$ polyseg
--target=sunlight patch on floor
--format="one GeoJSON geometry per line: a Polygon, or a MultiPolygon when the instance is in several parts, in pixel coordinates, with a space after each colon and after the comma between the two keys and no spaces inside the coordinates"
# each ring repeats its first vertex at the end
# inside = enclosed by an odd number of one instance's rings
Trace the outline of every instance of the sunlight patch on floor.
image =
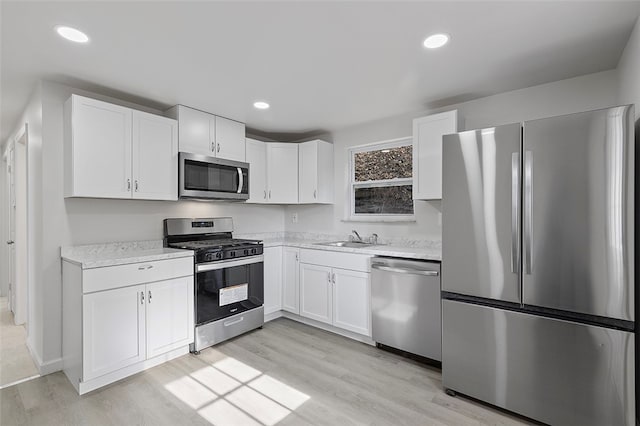
{"type": "Polygon", "coordinates": [[[311,398],[296,389],[263,373],[256,369],[231,357],[226,358],[170,382],[165,385],[166,389],[177,398],[193,409],[203,418],[213,425],[256,425],[271,426],[278,423],[311,398]]]}
{"type": "Polygon", "coordinates": [[[194,409],[197,409],[215,400],[218,396],[210,390],[189,376],[184,376],[165,385],[166,389],[190,407],[194,409]]]}

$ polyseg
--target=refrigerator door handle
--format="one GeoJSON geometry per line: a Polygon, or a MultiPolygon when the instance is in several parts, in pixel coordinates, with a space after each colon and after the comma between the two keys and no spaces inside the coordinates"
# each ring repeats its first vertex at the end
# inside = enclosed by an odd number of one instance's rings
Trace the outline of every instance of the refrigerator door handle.
{"type": "Polygon", "coordinates": [[[520,157],[519,153],[516,152],[512,153],[511,175],[512,173],[511,192],[512,211],[511,214],[511,235],[512,239],[511,244],[511,272],[517,274],[519,271],[520,256],[519,243],[519,232],[518,225],[520,201],[519,199],[520,189],[520,178],[519,174],[520,170],[520,157]]]}
{"type": "Polygon", "coordinates": [[[532,217],[533,203],[532,194],[532,172],[533,155],[532,151],[525,151],[524,164],[524,225],[523,223],[524,231],[524,261],[525,273],[530,275],[532,270],[532,248],[533,242],[532,217]]]}

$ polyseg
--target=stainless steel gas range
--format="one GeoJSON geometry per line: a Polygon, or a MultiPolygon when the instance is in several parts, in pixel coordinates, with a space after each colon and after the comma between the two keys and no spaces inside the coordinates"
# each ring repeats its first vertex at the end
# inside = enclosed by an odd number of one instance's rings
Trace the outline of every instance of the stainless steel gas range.
{"type": "Polygon", "coordinates": [[[233,224],[232,218],[184,218],[164,220],[164,246],[195,251],[195,341],[190,347],[191,352],[198,353],[202,349],[262,326],[264,322],[263,300],[264,295],[263,246],[261,241],[232,238],[233,224]]]}

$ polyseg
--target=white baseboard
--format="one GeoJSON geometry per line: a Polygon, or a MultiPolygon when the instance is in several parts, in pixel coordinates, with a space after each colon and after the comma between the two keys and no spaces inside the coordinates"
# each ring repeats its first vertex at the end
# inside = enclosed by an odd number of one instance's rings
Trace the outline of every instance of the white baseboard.
{"type": "Polygon", "coordinates": [[[375,342],[368,336],[359,334],[317,321],[303,317],[302,316],[285,311],[280,311],[280,316],[286,318],[311,326],[349,338],[356,340],[369,345],[375,346],[375,342]]]}
{"type": "Polygon", "coordinates": [[[32,347],[28,338],[26,344],[26,345],[33,360],[39,372],[40,376],[47,375],[59,371],[63,371],[63,362],[62,358],[59,358],[45,362],[41,359],[39,355],[32,347]]]}
{"type": "Polygon", "coordinates": [[[283,311],[279,311],[281,310],[267,314],[265,313],[264,317],[264,321],[265,323],[281,317],[283,316],[283,311]]]}

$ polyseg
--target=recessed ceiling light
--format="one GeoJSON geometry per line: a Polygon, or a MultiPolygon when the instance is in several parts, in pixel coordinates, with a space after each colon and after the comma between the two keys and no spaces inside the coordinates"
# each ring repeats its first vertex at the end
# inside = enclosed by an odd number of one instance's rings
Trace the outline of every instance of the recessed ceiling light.
{"type": "Polygon", "coordinates": [[[439,34],[434,34],[426,38],[423,43],[424,47],[431,49],[439,48],[447,44],[450,39],[449,35],[442,33],[437,33],[439,34]]]}
{"type": "Polygon", "coordinates": [[[267,109],[271,106],[266,102],[262,101],[256,101],[258,102],[254,102],[253,106],[258,109],[267,109]]]}
{"type": "Polygon", "coordinates": [[[71,27],[65,26],[57,26],[55,28],[57,33],[62,37],[68,40],[79,43],[86,43],[89,41],[89,37],[86,34],[79,30],[71,27]]]}

